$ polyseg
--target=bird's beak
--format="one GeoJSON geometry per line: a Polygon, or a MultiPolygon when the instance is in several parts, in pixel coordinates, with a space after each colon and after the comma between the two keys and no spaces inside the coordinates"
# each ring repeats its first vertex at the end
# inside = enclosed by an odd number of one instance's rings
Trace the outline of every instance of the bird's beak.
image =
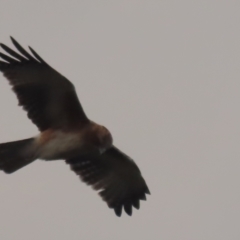
{"type": "Polygon", "coordinates": [[[106,150],[106,148],[99,148],[100,155],[101,154],[103,154],[106,150]]]}

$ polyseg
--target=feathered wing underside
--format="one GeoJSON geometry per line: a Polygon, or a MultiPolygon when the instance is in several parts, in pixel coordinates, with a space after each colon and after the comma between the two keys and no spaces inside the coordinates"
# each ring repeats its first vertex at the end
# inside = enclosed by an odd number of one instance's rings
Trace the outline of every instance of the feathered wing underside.
{"type": "Polygon", "coordinates": [[[14,45],[19,52],[19,53],[11,49],[4,44],[0,44],[2,48],[8,55],[0,52],[0,57],[5,61],[0,61],[0,70],[9,81],[12,86],[13,91],[16,93],[19,103],[27,112],[30,119],[36,124],[40,131],[43,131],[49,128],[66,128],[71,127],[82,122],[87,122],[88,120],[77,97],[73,84],[63,76],[47,64],[33,49],[29,47],[32,55],[20,46],[18,42],[12,38],[11,38],[14,45]]]}
{"type": "Polygon", "coordinates": [[[87,184],[92,186],[95,190],[100,190],[99,193],[103,200],[107,202],[108,206],[114,210],[117,216],[121,216],[122,207],[128,215],[132,215],[132,206],[139,210],[140,205],[139,200],[146,200],[146,194],[150,194],[149,190],[144,179],[143,178],[139,169],[135,163],[127,156],[115,147],[112,147],[103,154],[99,156],[82,156],[66,160],[67,163],[70,164],[71,168],[76,174],[80,176],[81,180],[87,184]]]}

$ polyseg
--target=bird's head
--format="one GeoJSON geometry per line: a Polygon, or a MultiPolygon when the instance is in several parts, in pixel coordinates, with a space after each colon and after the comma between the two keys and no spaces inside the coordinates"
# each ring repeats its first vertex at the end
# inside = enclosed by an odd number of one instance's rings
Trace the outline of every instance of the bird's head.
{"type": "Polygon", "coordinates": [[[97,133],[96,131],[97,140],[97,144],[99,148],[99,150],[101,154],[111,147],[113,143],[113,139],[111,134],[109,130],[105,127],[103,126],[99,126],[97,133]]]}
{"type": "Polygon", "coordinates": [[[97,147],[97,151],[101,154],[103,153],[112,146],[113,142],[113,139],[111,134],[109,130],[105,127],[92,122],[89,131],[87,131],[87,135],[91,145],[93,145],[96,150],[97,147]]]}

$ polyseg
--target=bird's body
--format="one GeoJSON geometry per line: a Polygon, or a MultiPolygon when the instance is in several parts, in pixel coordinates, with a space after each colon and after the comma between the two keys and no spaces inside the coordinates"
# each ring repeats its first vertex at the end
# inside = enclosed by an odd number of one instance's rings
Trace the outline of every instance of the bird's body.
{"type": "Polygon", "coordinates": [[[37,149],[38,159],[49,160],[65,159],[71,157],[75,157],[80,155],[93,154],[100,154],[112,146],[112,137],[109,131],[105,128],[93,122],[89,121],[86,126],[73,129],[69,131],[55,130],[47,130],[39,134],[35,139],[34,144],[37,149]]]}
{"type": "Polygon", "coordinates": [[[127,214],[132,215],[132,206],[139,209],[139,200],[145,200],[145,194],[150,192],[136,164],[129,157],[113,146],[113,139],[111,134],[107,128],[92,121],[85,114],[76,94],[73,84],[51,67],[30,47],[33,57],[24,49],[11,37],[13,43],[21,54],[14,51],[2,43],[0,45],[9,55],[0,52],[0,57],[5,61],[0,61],[0,70],[8,80],[17,96],[19,103],[27,112],[29,117],[38,128],[41,133],[35,137],[18,141],[0,144],[0,168],[7,173],[12,173],[38,159],[49,160],[65,160],[67,164],[70,164],[72,170],[78,174],[82,180],[97,190],[101,190],[100,194],[104,201],[106,201],[109,207],[114,209],[116,214],[120,217],[123,206],[127,214]]]}
{"type": "Polygon", "coordinates": [[[48,130],[37,136],[34,142],[35,144],[37,154],[39,159],[47,160],[51,160],[64,159],[70,155],[70,156],[74,157],[81,154],[84,150],[84,143],[85,145],[84,137],[82,133],[83,132],[74,132],[52,131],[48,131],[48,130]]]}

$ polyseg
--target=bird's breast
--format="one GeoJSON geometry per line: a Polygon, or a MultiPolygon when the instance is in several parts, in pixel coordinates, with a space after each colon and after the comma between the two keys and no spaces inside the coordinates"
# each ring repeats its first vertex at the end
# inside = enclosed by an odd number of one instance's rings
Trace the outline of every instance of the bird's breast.
{"type": "Polygon", "coordinates": [[[38,147],[38,154],[40,159],[50,160],[59,159],[64,159],[81,153],[82,149],[83,149],[84,141],[81,135],[81,133],[77,132],[71,132],[53,131],[47,130],[39,135],[36,139],[36,144],[38,147]]]}

